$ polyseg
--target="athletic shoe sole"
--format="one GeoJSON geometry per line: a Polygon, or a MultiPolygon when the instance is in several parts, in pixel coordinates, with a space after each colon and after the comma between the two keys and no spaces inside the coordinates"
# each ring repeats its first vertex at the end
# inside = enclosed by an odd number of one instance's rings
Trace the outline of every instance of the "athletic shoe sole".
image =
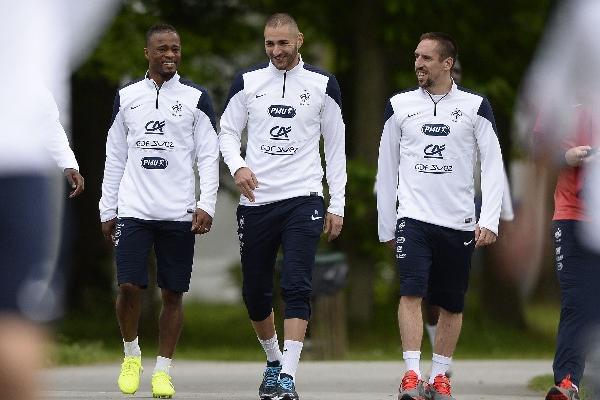
{"type": "Polygon", "coordinates": [[[547,394],[545,398],[545,400],[570,400],[566,395],[556,388],[552,388],[547,394]]]}

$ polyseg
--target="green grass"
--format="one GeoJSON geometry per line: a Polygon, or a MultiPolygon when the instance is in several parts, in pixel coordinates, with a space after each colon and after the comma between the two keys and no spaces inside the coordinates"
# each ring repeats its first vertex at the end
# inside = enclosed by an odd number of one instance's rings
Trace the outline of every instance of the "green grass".
{"type": "MultiPolygon", "coordinates": [[[[460,359],[529,359],[552,358],[554,352],[556,328],[559,312],[555,305],[533,305],[526,307],[526,327],[522,329],[508,327],[488,316],[482,311],[477,301],[471,299],[467,306],[460,338],[454,357],[460,359]]],[[[376,307],[374,321],[367,324],[353,324],[349,325],[350,351],[347,358],[357,360],[397,360],[402,358],[402,354],[396,318],[397,303],[387,305],[381,304],[376,307]]],[[[422,358],[430,357],[432,350],[425,332],[422,344],[422,358]]]]}
{"type": "Polygon", "coordinates": [[[70,343],[64,340],[58,339],[51,348],[48,357],[48,364],[53,365],[78,365],[94,363],[108,362],[118,360],[121,356],[121,351],[107,348],[101,341],[89,342],[83,341],[70,343]]]}
{"type": "MultiPolygon", "coordinates": [[[[467,307],[462,331],[455,357],[459,359],[495,359],[552,358],[558,311],[555,307],[543,305],[527,306],[527,329],[509,328],[485,315],[476,301],[470,301],[467,307]]],[[[185,304],[185,321],[176,357],[182,359],[230,360],[260,360],[264,358],[251,327],[243,304],[208,304],[191,302],[185,304]]],[[[121,357],[122,345],[115,315],[107,314],[93,317],[71,316],[56,326],[58,337],[49,361],[57,365],[77,364],[97,362],[113,362],[121,357]]],[[[393,301],[376,303],[374,320],[366,324],[348,324],[349,349],[345,359],[352,360],[400,360],[402,356],[396,318],[397,305],[393,301]]],[[[153,326],[140,326],[140,344],[145,355],[155,354],[157,327],[153,326]]],[[[424,335],[423,346],[423,358],[430,357],[431,351],[428,340],[424,335]]],[[[304,355],[310,359],[310,350],[304,355]]]]}

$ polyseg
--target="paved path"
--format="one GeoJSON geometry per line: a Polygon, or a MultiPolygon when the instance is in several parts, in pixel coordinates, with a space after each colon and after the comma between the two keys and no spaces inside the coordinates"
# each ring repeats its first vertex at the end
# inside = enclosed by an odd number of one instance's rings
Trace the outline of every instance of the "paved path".
{"type": "MultiPolygon", "coordinates": [[[[403,364],[399,362],[302,362],[299,369],[297,388],[302,400],[396,400],[397,389],[403,364]]],[[[454,364],[453,393],[458,400],[495,400],[540,399],[544,396],[527,390],[526,385],[530,378],[537,375],[551,373],[551,360],[535,361],[459,361],[454,364]]],[[[262,374],[263,364],[254,362],[243,363],[178,361],[172,371],[177,392],[174,399],[235,400],[257,400],[257,390],[259,378],[262,374]]],[[[43,378],[47,388],[44,394],[43,399],[147,399],[152,397],[149,382],[154,360],[146,358],[143,363],[147,371],[143,375],[140,391],[134,396],[124,396],[117,390],[116,381],[119,365],[109,365],[54,368],[43,372],[43,378]]],[[[421,367],[426,371],[430,370],[427,362],[421,367]]]]}

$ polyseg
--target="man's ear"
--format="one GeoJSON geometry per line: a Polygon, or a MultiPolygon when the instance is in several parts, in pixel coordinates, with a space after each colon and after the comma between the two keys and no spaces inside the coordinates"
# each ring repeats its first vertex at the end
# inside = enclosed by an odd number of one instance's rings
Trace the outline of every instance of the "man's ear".
{"type": "Polygon", "coordinates": [[[147,60],[149,60],[148,52],[148,48],[144,48],[144,55],[147,60]]]}
{"type": "Polygon", "coordinates": [[[298,47],[299,49],[302,45],[304,41],[304,37],[302,33],[300,31],[298,34],[298,47]]]}

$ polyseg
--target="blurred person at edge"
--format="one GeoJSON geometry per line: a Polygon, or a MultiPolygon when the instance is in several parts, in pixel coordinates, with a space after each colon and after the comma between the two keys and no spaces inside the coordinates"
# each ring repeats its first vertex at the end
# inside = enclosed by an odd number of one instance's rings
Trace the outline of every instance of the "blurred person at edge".
{"type": "MultiPolygon", "coordinates": [[[[425,298],[423,302],[424,326],[426,331],[432,348],[434,347],[435,339],[435,334],[439,317],[439,306],[430,305],[425,298]]],[[[509,182],[508,177],[505,170],[504,179],[505,185],[501,208],[500,217],[499,232],[504,230],[503,226],[506,222],[513,221],[514,217],[513,207],[509,182]]],[[[475,169],[475,173],[477,192],[475,199],[476,211],[476,217],[478,220],[481,209],[482,198],[479,179],[480,163],[479,158],[477,158],[475,169]]],[[[460,85],[462,78],[462,64],[458,58],[451,69],[451,77],[456,84],[460,85]]],[[[451,370],[448,370],[446,375],[451,376],[451,370]]],[[[501,241],[500,237],[498,240],[501,241]]]]}
{"type": "MultiPolygon", "coordinates": [[[[527,191],[523,197],[523,209],[517,213],[518,226],[528,233],[513,238],[512,256],[516,260],[540,256],[542,249],[542,239],[546,233],[546,216],[543,210],[547,193],[559,175],[557,193],[560,188],[561,178],[569,169],[578,170],[580,186],[575,192],[575,199],[582,204],[581,212],[585,221],[570,218],[574,225],[572,231],[560,230],[560,239],[577,244],[565,254],[566,248],[556,243],[558,225],[556,221],[553,233],[556,247],[556,257],[563,255],[563,259],[557,262],[556,268],[563,267],[557,273],[563,297],[566,290],[580,292],[577,298],[586,297],[588,283],[597,283],[598,279],[584,282],[578,279],[576,283],[580,290],[566,287],[563,281],[566,274],[565,268],[579,257],[578,266],[573,268],[589,268],[589,255],[600,251],[600,160],[594,154],[593,147],[598,145],[599,133],[598,108],[600,102],[600,45],[596,39],[599,32],[600,2],[592,0],[574,0],[560,4],[546,31],[535,58],[525,78],[515,112],[515,130],[522,144],[528,151],[534,161],[530,164],[527,191]],[[565,143],[577,143],[575,135],[581,123],[581,104],[586,108],[590,121],[589,141],[584,142],[587,147],[566,151],[565,143]],[[569,163],[569,152],[575,152],[578,164],[569,163]]],[[[594,315],[585,315],[586,332],[577,335],[583,342],[573,337],[569,346],[583,346],[583,353],[587,355],[585,370],[587,386],[591,386],[596,394],[600,393],[600,331],[599,324],[593,323],[594,315]]],[[[555,358],[555,386],[548,394],[551,399],[578,398],[572,390],[560,391],[563,381],[555,358]]],[[[584,312],[585,308],[574,307],[569,314],[565,312],[566,300],[573,301],[572,293],[561,300],[561,316],[557,354],[558,359],[563,326],[569,327],[566,318],[584,312]]],[[[576,385],[579,373],[569,370],[571,383],[576,385]]],[[[596,300],[587,299],[598,305],[597,293],[596,300]]],[[[599,270],[597,261],[594,270],[599,270]]]]}
{"type": "Polygon", "coordinates": [[[1,63],[0,72],[5,77],[0,94],[0,107],[2,111],[2,128],[0,132],[0,252],[2,256],[0,263],[0,380],[3,398],[14,400],[29,400],[38,398],[39,384],[35,375],[44,358],[45,332],[39,323],[55,318],[60,308],[60,293],[51,283],[54,275],[59,237],[62,185],[56,185],[59,167],[63,169],[71,185],[75,184],[72,198],[82,192],[83,182],[63,129],[58,120],[58,109],[51,93],[56,96],[63,109],[67,106],[68,80],[70,70],[82,56],[81,50],[89,48],[90,43],[113,10],[113,1],[98,1],[84,7],[75,0],[67,1],[24,0],[10,3],[9,16],[0,27],[0,33],[8,39],[4,46],[13,62],[1,63]]]}

